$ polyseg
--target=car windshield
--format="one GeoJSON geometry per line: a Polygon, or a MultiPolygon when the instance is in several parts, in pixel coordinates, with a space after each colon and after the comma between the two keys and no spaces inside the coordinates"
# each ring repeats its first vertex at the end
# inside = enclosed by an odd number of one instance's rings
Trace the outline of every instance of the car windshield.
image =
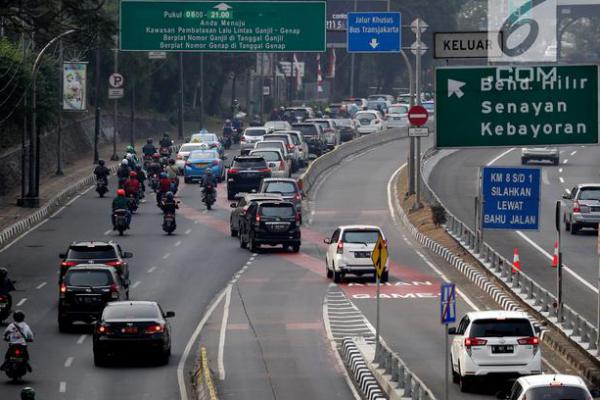
{"type": "Polygon", "coordinates": [[[280,140],[286,143],[287,144],[289,143],[289,139],[288,136],[272,135],[267,135],[265,138],[265,140],[280,140]]]}
{"type": "Polygon", "coordinates": [[[582,200],[596,200],[600,201],[600,188],[583,188],[580,190],[579,199],[582,200]]]}
{"type": "Polygon", "coordinates": [[[280,129],[284,129],[288,128],[288,123],[285,121],[267,121],[264,126],[267,128],[280,129]]]}
{"type": "Polygon", "coordinates": [[[265,162],[264,158],[260,157],[255,158],[236,160],[235,159],[232,168],[243,169],[254,169],[267,168],[266,162],[265,162]]]}
{"type": "Polygon", "coordinates": [[[265,217],[293,218],[295,214],[294,207],[288,204],[274,205],[270,204],[261,206],[260,214],[265,217]]]}
{"type": "Polygon", "coordinates": [[[194,145],[185,144],[180,148],[179,152],[191,152],[195,150],[200,150],[202,147],[202,145],[192,144],[194,145]]]}
{"type": "Polygon", "coordinates": [[[261,156],[266,161],[277,161],[281,160],[281,156],[279,152],[275,151],[254,151],[250,154],[256,156],[261,156]]]}
{"type": "Polygon", "coordinates": [[[470,335],[472,337],[530,337],[534,335],[531,324],[528,319],[516,318],[511,318],[509,319],[479,319],[474,321],[471,328],[470,335]]]}
{"type": "Polygon", "coordinates": [[[85,260],[104,259],[111,259],[118,258],[115,249],[111,246],[100,246],[86,247],[80,246],[82,247],[74,247],[70,248],[67,255],[67,259],[81,259],[85,260]]]}
{"type": "Polygon", "coordinates": [[[263,136],[266,134],[266,130],[260,129],[249,129],[244,132],[245,137],[246,136],[253,137],[259,136],[263,136]]]}
{"type": "Polygon", "coordinates": [[[535,387],[527,390],[524,397],[528,400],[587,400],[591,398],[584,389],[578,387],[557,385],[552,386],[548,385],[549,386],[535,387]]]}
{"type": "Polygon", "coordinates": [[[96,270],[78,271],[70,270],[66,275],[64,279],[65,284],[69,286],[86,286],[84,287],[109,286],[112,280],[111,275],[109,271],[96,270]]]}
{"type": "Polygon", "coordinates": [[[209,143],[218,141],[217,135],[213,134],[194,134],[191,139],[190,142],[197,143],[209,143]]]}
{"type": "Polygon", "coordinates": [[[380,234],[380,232],[376,230],[346,230],[343,236],[342,241],[346,243],[376,243],[380,234]]]}
{"type": "Polygon", "coordinates": [[[265,141],[261,142],[258,142],[255,147],[258,149],[259,148],[273,148],[282,149],[283,151],[284,145],[282,142],[276,141],[278,142],[272,141],[265,141]]]}
{"type": "Polygon", "coordinates": [[[289,134],[292,139],[294,145],[300,145],[301,143],[297,134],[291,133],[289,134]]]}
{"type": "Polygon", "coordinates": [[[266,187],[265,192],[268,193],[280,193],[283,195],[293,195],[297,192],[296,187],[292,182],[269,182],[266,187]]]}
{"type": "Polygon", "coordinates": [[[337,126],[338,125],[342,127],[352,127],[352,120],[350,119],[336,119],[337,126]]]}
{"type": "Polygon", "coordinates": [[[197,150],[192,152],[191,152],[189,156],[189,159],[215,159],[219,157],[217,152],[216,151],[208,150],[197,150]]]}
{"type": "Polygon", "coordinates": [[[323,129],[328,129],[330,126],[328,122],[326,121],[313,121],[313,123],[318,124],[323,129]]]}
{"type": "Polygon", "coordinates": [[[303,135],[312,137],[318,135],[317,128],[313,125],[294,125],[294,128],[302,132],[303,135]]]}
{"type": "Polygon", "coordinates": [[[303,109],[296,109],[298,110],[293,110],[292,112],[295,117],[307,118],[308,117],[308,113],[307,110],[303,109]]]}
{"type": "Polygon", "coordinates": [[[376,118],[375,114],[371,113],[357,113],[355,117],[356,119],[361,120],[366,120],[371,121],[376,119],[376,118]]]}
{"type": "Polygon", "coordinates": [[[390,106],[389,113],[392,114],[404,114],[408,113],[408,107],[404,106],[392,106],[391,108],[390,106]]]}
{"type": "Polygon", "coordinates": [[[134,304],[126,303],[128,304],[116,305],[112,305],[105,308],[103,314],[103,319],[107,320],[120,319],[157,319],[161,317],[158,308],[152,304],[134,304]]]}

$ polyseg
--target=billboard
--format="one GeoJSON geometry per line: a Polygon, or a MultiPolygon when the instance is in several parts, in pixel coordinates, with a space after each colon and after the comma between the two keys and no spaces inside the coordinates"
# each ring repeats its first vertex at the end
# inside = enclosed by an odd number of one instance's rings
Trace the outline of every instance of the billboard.
{"type": "Polygon", "coordinates": [[[326,24],[327,36],[327,47],[346,48],[347,34],[347,13],[352,12],[365,12],[388,11],[388,2],[384,0],[330,0],[327,3],[326,24]]]}
{"type": "Polygon", "coordinates": [[[63,110],[68,111],[85,111],[87,107],[86,96],[87,98],[87,63],[83,62],[71,63],[66,61],[63,65],[63,85],[62,98],[63,110]]]}

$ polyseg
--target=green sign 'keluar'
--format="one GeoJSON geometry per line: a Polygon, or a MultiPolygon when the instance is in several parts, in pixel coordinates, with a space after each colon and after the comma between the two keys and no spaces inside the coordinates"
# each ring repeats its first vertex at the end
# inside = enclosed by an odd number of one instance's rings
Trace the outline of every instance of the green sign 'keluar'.
{"type": "Polygon", "coordinates": [[[121,17],[120,21],[121,37],[121,50],[136,51],[261,52],[321,52],[325,50],[325,2],[258,2],[250,1],[236,2],[156,1],[134,1],[122,0],[121,5],[121,17]]]}
{"type": "Polygon", "coordinates": [[[598,144],[598,66],[549,66],[458,68],[441,68],[436,71],[436,115],[437,147],[454,147],[537,146],[568,144],[598,144]]]}

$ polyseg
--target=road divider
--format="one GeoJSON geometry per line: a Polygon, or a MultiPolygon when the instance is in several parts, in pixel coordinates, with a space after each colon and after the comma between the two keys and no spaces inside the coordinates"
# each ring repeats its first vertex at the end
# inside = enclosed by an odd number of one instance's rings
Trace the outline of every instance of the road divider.
{"type": "Polygon", "coordinates": [[[197,400],[218,400],[218,398],[216,390],[208,364],[208,356],[207,358],[206,348],[202,347],[200,351],[200,356],[199,365],[195,375],[195,379],[194,383],[196,388],[197,400]]]}

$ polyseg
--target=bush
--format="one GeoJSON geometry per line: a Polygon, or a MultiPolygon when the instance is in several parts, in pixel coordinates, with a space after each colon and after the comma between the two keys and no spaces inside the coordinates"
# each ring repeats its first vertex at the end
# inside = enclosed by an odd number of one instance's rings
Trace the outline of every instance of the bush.
{"type": "Polygon", "coordinates": [[[446,218],[446,212],[444,208],[440,205],[436,204],[431,206],[432,216],[432,221],[435,226],[438,227],[445,223],[446,223],[447,219],[446,218]]]}

